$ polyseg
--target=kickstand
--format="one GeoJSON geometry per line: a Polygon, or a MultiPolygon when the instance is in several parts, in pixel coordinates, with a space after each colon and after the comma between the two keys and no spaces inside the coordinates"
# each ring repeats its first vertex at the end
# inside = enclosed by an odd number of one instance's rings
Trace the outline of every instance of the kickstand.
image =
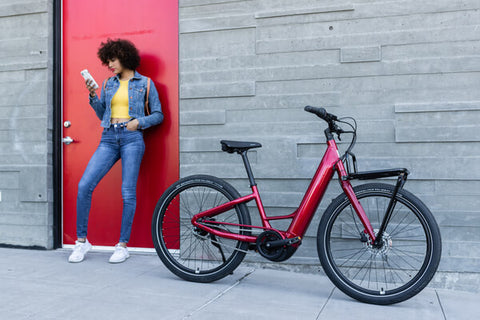
{"type": "Polygon", "coordinates": [[[227,262],[226,261],[225,256],[223,250],[221,246],[218,242],[216,236],[214,234],[210,234],[211,240],[212,245],[218,248],[220,253],[222,257],[223,263],[227,262]]]}

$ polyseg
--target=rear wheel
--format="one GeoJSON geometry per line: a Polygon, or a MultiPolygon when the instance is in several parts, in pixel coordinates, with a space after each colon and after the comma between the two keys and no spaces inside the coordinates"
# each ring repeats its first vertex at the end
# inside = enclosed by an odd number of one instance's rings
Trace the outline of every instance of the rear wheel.
{"type": "MultiPolygon", "coordinates": [[[[167,268],[178,276],[189,281],[202,282],[211,282],[222,278],[231,273],[242,261],[248,248],[248,243],[217,237],[192,225],[191,220],[195,214],[215,207],[240,197],[237,191],[229,184],[223,180],[212,176],[198,175],[181,179],[167,189],[158,202],[152,220],[152,238],[158,255],[167,268]]],[[[215,228],[246,235],[250,232],[248,228],[242,228],[218,223],[242,224],[250,225],[250,217],[245,204],[241,204],[228,211],[216,216],[210,221],[215,221],[215,228]]]]}
{"type": "MultiPolygon", "coordinates": [[[[374,246],[364,233],[364,228],[346,195],[342,194],[333,201],[324,214],[319,225],[317,237],[318,252],[321,263],[327,275],[338,288],[351,297],[364,302],[376,304],[391,304],[406,300],[420,292],[430,282],[436,271],[441,257],[441,239],[438,226],[431,212],[417,197],[405,190],[400,190],[396,197],[396,205],[383,237],[383,241],[379,247],[374,246]]],[[[366,184],[354,188],[355,193],[366,213],[374,230],[378,230],[395,187],[385,184],[366,184]]]]}

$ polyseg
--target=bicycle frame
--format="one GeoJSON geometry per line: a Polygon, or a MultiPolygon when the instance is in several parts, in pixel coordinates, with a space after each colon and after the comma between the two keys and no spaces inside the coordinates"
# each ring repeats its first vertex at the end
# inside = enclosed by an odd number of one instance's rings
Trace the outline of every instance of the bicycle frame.
{"type": "Polygon", "coordinates": [[[263,226],[244,225],[218,222],[208,220],[209,224],[229,225],[247,228],[256,228],[266,230],[274,230],[280,233],[284,239],[298,238],[300,240],[304,235],[325,193],[329,183],[332,179],[336,170],[343,190],[349,199],[354,209],[362,223],[365,229],[364,231],[372,241],[375,241],[375,233],[365,212],[355,194],[352,186],[349,181],[349,177],[343,163],[340,158],[337,145],[332,135],[327,135],[327,149],[309,186],[298,208],[292,213],[288,215],[267,217],[257,186],[254,181],[245,151],[242,155],[250,180],[252,193],[247,195],[194,215],[191,221],[194,226],[219,237],[252,243],[256,243],[257,237],[252,235],[231,233],[227,231],[221,230],[202,224],[204,218],[210,218],[232,209],[237,205],[255,200],[263,226]],[[281,231],[271,227],[270,220],[292,219],[287,231],[281,231]]]}

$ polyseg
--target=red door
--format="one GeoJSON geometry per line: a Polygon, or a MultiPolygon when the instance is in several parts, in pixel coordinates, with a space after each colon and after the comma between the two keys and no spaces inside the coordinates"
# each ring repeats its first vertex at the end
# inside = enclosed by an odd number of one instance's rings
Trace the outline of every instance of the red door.
{"type": "MultiPolygon", "coordinates": [[[[79,71],[88,69],[99,85],[112,73],[102,65],[96,54],[100,43],[108,38],[125,38],[131,40],[139,50],[141,58],[141,64],[137,71],[151,78],[158,89],[165,121],[159,126],[146,130],[144,135],[146,147],[137,186],[137,209],[133,224],[129,247],[153,248],[150,229],[151,219],[157,200],[169,185],[178,179],[179,171],[178,126],[178,1],[136,0],[63,0],[63,136],[73,139],[72,143],[63,145],[63,244],[74,244],[76,237],[76,204],[77,186],[89,160],[99,143],[102,129],[99,120],[88,103],[88,92],[79,71]]],[[[88,238],[94,245],[109,246],[115,245],[119,239],[122,209],[121,184],[121,165],[120,160],[98,185],[93,194],[89,221],[88,238]]]]}

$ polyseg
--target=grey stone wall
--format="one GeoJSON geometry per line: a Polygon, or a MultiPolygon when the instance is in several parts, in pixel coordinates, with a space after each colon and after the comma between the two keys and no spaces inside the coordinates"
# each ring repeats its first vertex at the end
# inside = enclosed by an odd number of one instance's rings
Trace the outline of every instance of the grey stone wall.
{"type": "MultiPolygon", "coordinates": [[[[253,167],[268,215],[289,214],[300,202],[324,150],[323,123],[303,111],[305,104],[323,106],[336,115],[356,117],[359,126],[356,150],[360,170],[407,166],[412,173],[406,187],[428,204],[440,225],[443,238],[443,254],[439,272],[434,281],[437,286],[476,290],[480,287],[480,96],[480,4],[478,0],[375,1],[371,0],[340,1],[284,0],[180,0],[180,123],[181,177],[196,173],[212,174],[226,179],[244,194],[248,193],[248,183],[239,157],[220,152],[219,139],[242,139],[262,142],[264,147],[250,154],[253,167]]],[[[334,196],[340,192],[338,185],[333,182],[301,248],[293,258],[279,266],[318,270],[315,237],[320,214],[334,196]]],[[[251,215],[257,215],[252,206],[251,215]]]]}
{"type": "Polygon", "coordinates": [[[51,248],[53,244],[52,235],[53,213],[52,204],[52,121],[53,117],[52,96],[53,0],[35,1],[21,0],[19,1],[0,1],[0,161],[0,244],[51,248]]]}

